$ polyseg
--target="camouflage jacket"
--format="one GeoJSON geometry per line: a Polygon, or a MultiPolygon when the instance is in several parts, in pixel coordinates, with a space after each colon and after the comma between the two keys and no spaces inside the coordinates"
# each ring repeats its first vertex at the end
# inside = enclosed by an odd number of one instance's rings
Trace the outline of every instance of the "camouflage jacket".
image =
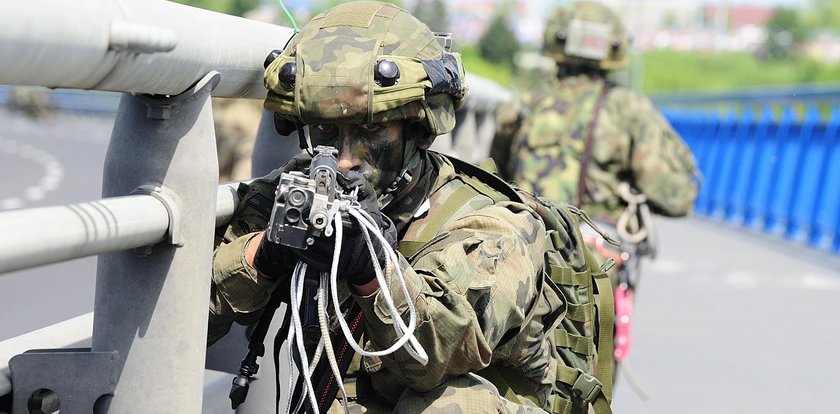
{"type": "Polygon", "coordinates": [[[618,192],[619,182],[626,181],[635,190],[645,194],[653,213],[669,216],[683,216],[690,213],[697,193],[697,167],[692,153],[680,137],[646,97],[624,87],[612,85],[603,79],[579,75],[554,80],[537,91],[523,95],[519,101],[512,102],[501,109],[497,118],[497,132],[491,153],[505,178],[515,181],[520,187],[558,201],[581,205],[590,215],[616,221],[625,204],[618,192]],[[584,177],[584,193],[578,202],[580,172],[585,144],[594,120],[591,150],[584,177]],[[598,113],[598,101],[605,94],[598,113]]]}
{"type": "MultiPolygon", "coordinates": [[[[428,152],[424,174],[427,178],[423,197],[414,197],[412,214],[400,234],[400,241],[417,240],[420,233],[428,234],[431,225],[440,225],[431,241],[407,257],[400,254],[400,264],[417,311],[418,325],[415,335],[429,355],[429,363],[423,366],[402,350],[381,359],[365,358],[364,367],[371,375],[375,388],[393,401],[406,386],[423,393],[456,376],[481,370],[493,364],[504,366],[533,383],[534,392],[529,398],[544,405],[555,378],[558,356],[547,333],[554,326],[544,326],[544,316],[564,306],[559,298],[543,291],[544,279],[545,228],[538,216],[524,204],[507,201],[495,202],[485,195],[488,187],[459,202],[442,225],[434,223],[438,213],[453,206],[446,201],[466,193],[458,190],[470,184],[460,178],[449,161],[437,154],[428,152]]],[[[277,284],[268,281],[245,262],[243,252],[247,240],[265,227],[270,212],[268,208],[279,174],[275,173],[240,189],[245,195],[232,221],[218,237],[214,256],[213,285],[210,309],[210,342],[225,334],[233,321],[248,323],[255,321],[277,284]]],[[[353,296],[363,309],[369,348],[384,349],[396,340],[380,290],[370,296],[353,296]]],[[[405,298],[400,293],[393,295],[396,307],[407,315],[405,298]]],[[[391,291],[401,291],[394,285],[391,291]]]]}

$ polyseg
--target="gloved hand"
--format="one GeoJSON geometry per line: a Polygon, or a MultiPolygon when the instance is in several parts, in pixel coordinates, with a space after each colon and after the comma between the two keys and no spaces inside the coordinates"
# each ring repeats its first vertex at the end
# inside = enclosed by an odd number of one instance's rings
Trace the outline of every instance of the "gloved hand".
{"type": "Polygon", "coordinates": [[[261,240],[254,257],[254,267],[261,273],[272,280],[276,280],[281,277],[291,275],[298,260],[291,252],[292,249],[269,241],[267,235],[263,232],[261,240]]]}
{"type": "MultiPolygon", "coordinates": [[[[282,276],[291,274],[298,259],[291,253],[289,248],[268,241],[264,231],[263,236],[254,258],[254,265],[256,269],[269,278],[275,280],[282,276]]],[[[282,168],[282,172],[287,173],[294,171],[306,172],[312,160],[311,156],[305,152],[300,152],[292,157],[282,168]]]]}
{"type": "MultiPolygon", "coordinates": [[[[355,218],[343,212],[343,238],[338,267],[338,278],[346,278],[351,284],[362,285],[371,281],[375,276],[375,271],[372,259],[359,223],[355,218]]],[[[394,247],[396,243],[396,229],[392,221],[386,216],[380,212],[374,188],[360,173],[352,171],[340,171],[337,177],[338,184],[348,192],[358,186],[357,199],[363,209],[372,217],[390,246],[394,247]]],[[[305,250],[290,249],[297,258],[320,271],[330,271],[335,245],[335,234],[330,237],[319,236],[312,245],[305,250]]],[[[385,260],[385,250],[377,238],[370,234],[379,264],[384,266],[385,260]]]]}
{"type": "Polygon", "coordinates": [[[294,171],[306,172],[312,161],[312,157],[308,153],[304,152],[300,152],[292,157],[282,168],[283,173],[288,173],[294,171]]]}

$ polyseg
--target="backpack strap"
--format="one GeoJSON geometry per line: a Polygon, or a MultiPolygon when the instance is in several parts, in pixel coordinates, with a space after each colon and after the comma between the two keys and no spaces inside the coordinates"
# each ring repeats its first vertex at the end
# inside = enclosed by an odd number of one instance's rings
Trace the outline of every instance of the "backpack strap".
{"type": "Polygon", "coordinates": [[[465,184],[459,188],[436,209],[437,214],[429,218],[429,222],[415,240],[401,240],[398,244],[398,249],[405,257],[409,258],[434,241],[439,231],[446,223],[450,221],[459,208],[478,195],[482,195],[490,198],[495,202],[506,200],[521,201],[519,194],[509,185],[497,176],[469,163],[447,155],[439,154],[449,160],[458,175],[455,179],[461,181],[465,184]]]}
{"type": "Polygon", "coordinates": [[[588,127],[588,132],[581,161],[579,176],[577,198],[577,206],[583,208],[584,195],[586,190],[586,176],[591,155],[594,132],[596,128],[600,113],[611,85],[607,82],[599,92],[599,95],[594,109],[594,113],[588,127]]]}
{"type": "Polygon", "coordinates": [[[508,183],[498,176],[470,163],[464,161],[447,155],[442,155],[451,162],[456,172],[475,178],[477,181],[470,181],[471,184],[477,183],[500,193],[509,200],[521,203],[524,203],[524,201],[518,192],[508,183]]]}

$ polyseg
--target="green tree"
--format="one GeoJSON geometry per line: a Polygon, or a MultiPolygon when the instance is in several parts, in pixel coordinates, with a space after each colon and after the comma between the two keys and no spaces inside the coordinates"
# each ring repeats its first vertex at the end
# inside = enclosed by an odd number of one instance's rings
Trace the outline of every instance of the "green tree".
{"type": "Polygon", "coordinates": [[[432,31],[439,32],[449,32],[448,13],[446,3],[442,0],[417,0],[414,7],[412,14],[417,18],[428,26],[432,31]]]}
{"type": "Polygon", "coordinates": [[[506,17],[509,14],[505,11],[501,11],[493,17],[490,24],[478,41],[478,45],[479,55],[491,63],[502,64],[510,68],[514,67],[514,57],[520,48],[517,38],[509,26],[506,17]]]}
{"type": "Polygon", "coordinates": [[[241,16],[245,13],[255,8],[260,2],[260,0],[172,0],[175,2],[213,11],[219,12],[232,15],[241,16]]]}
{"type": "Polygon", "coordinates": [[[830,29],[837,31],[840,31],[840,3],[836,0],[810,0],[810,4],[808,16],[808,22],[816,27],[830,29]]]}
{"type": "Polygon", "coordinates": [[[798,13],[795,9],[781,7],[775,9],[772,16],[765,25],[767,33],[767,38],[764,45],[764,56],[774,59],[786,58],[796,53],[805,40],[808,38],[810,30],[803,22],[798,13]]]}

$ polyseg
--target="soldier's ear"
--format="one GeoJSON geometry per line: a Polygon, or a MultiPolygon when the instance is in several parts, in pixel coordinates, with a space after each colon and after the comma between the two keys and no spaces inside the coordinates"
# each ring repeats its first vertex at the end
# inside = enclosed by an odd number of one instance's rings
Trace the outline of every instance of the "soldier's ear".
{"type": "Polygon", "coordinates": [[[276,113],[273,114],[275,131],[279,134],[283,136],[288,136],[297,129],[297,125],[293,122],[289,120],[282,118],[276,113]]]}
{"type": "Polygon", "coordinates": [[[405,128],[405,136],[411,138],[416,144],[418,148],[425,150],[430,147],[435,137],[430,137],[431,134],[424,122],[416,121],[411,121],[406,123],[405,128]]]}

